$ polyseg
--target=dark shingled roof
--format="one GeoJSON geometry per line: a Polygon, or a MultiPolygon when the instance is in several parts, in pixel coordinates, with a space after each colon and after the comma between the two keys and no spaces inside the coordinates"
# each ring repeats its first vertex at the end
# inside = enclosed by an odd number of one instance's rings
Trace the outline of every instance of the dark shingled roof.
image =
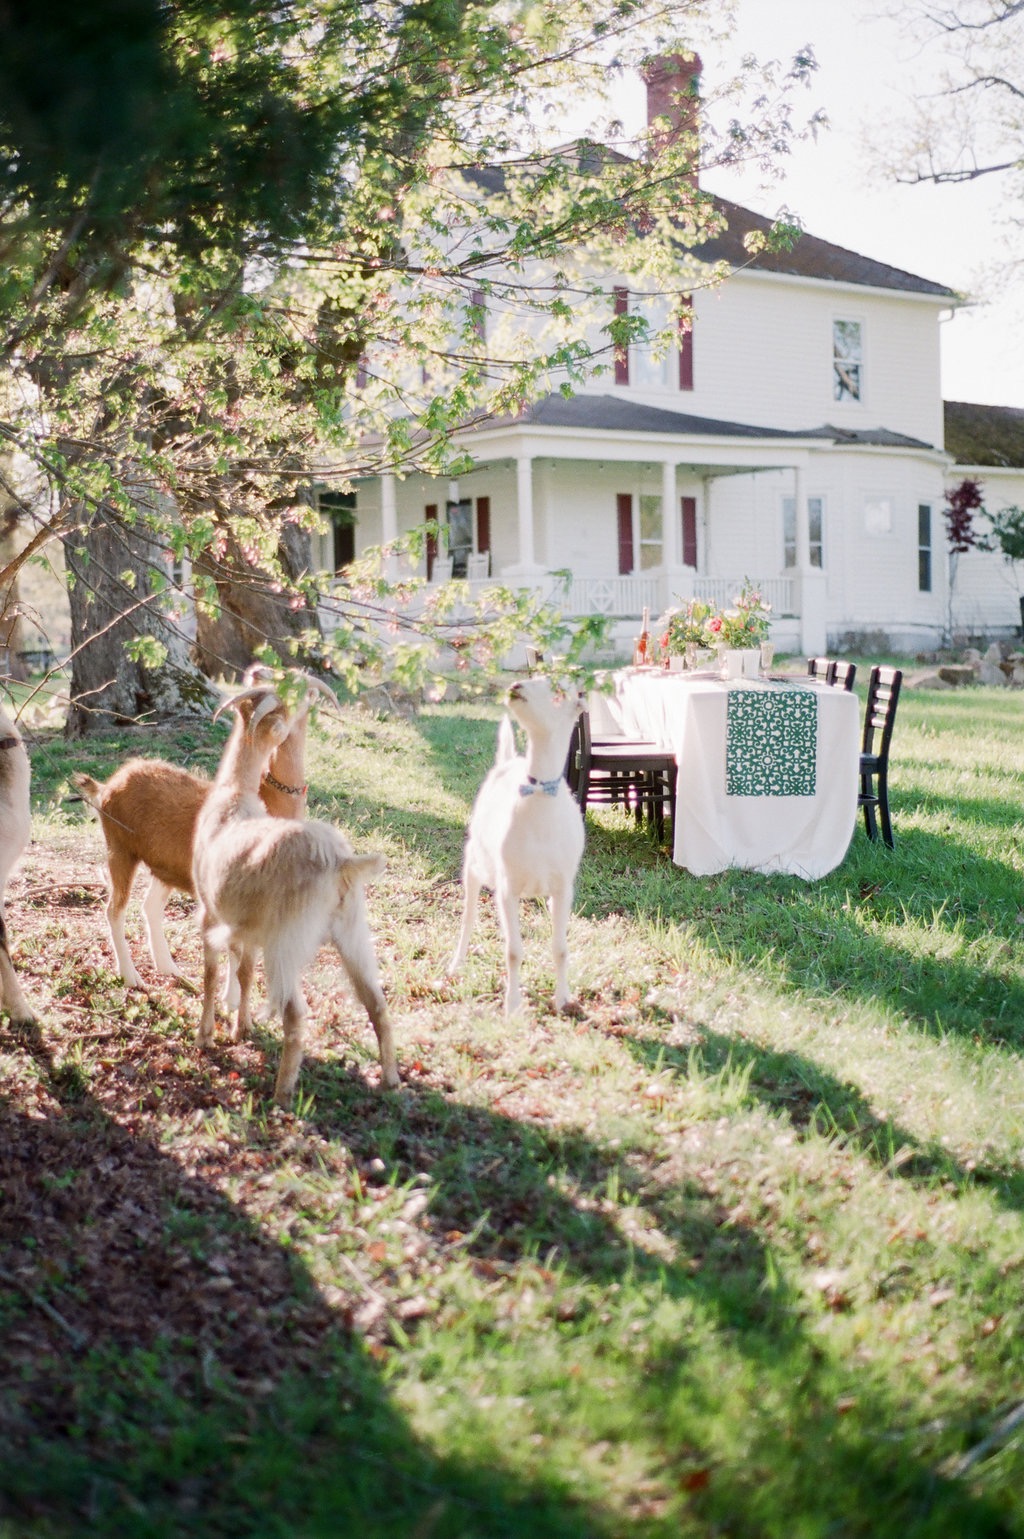
{"type": "Polygon", "coordinates": [[[930,449],[933,445],[884,428],[849,430],[827,424],[811,429],[797,431],[705,418],[652,406],[636,400],[615,396],[582,393],[568,398],[554,392],[526,408],[520,416],[498,419],[489,425],[501,427],[524,423],[586,431],[665,434],[706,438],[736,438],[781,441],[816,439],[829,441],[838,445],[860,445],[920,449],[930,449]]]}
{"type": "Polygon", "coordinates": [[[716,209],[725,216],[728,228],[696,249],[695,254],[704,259],[727,262],[733,266],[829,281],[917,293],[955,302],[959,296],[948,287],[858,254],[806,233],[800,235],[789,251],[763,252],[751,257],[743,245],[743,235],[753,232],[768,235],[774,221],[717,196],[713,199],[716,209]]]}
{"type": "Polygon", "coordinates": [[[946,449],[961,465],[1024,468],[1024,409],[948,401],[944,405],[946,449]]]}
{"type": "MultiPolygon", "coordinates": [[[[718,196],[707,192],[715,212],[724,217],[725,225],[721,233],[692,248],[694,256],[710,262],[725,261],[732,267],[925,295],[953,304],[962,297],[947,286],[859,254],[804,232],[798,236],[790,250],[772,252],[764,251],[752,256],[744,245],[744,235],[755,233],[768,236],[775,221],[718,196]]],[[[502,166],[475,167],[465,173],[486,192],[500,192],[505,180],[502,166]]],[[[619,160],[627,159],[615,150],[592,145],[566,145],[552,154],[570,158],[578,153],[585,165],[586,159],[603,156],[619,160]]]]}
{"type": "Polygon", "coordinates": [[[520,417],[503,419],[500,425],[523,422],[546,426],[574,429],[736,438],[787,439],[808,436],[783,430],[710,419],[650,406],[638,401],[605,395],[583,394],[567,397],[554,392],[528,407],[520,417]]]}

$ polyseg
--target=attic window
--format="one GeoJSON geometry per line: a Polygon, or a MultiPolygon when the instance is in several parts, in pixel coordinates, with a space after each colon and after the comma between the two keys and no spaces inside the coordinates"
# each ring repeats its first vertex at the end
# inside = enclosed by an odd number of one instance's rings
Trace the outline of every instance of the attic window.
{"type": "Polygon", "coordinates": [[[833,325],[833,399],[837,402],[860,401],[862,397],[862,378],[863,352],[861,323],[848,320],[834,320],[833,325]]]}

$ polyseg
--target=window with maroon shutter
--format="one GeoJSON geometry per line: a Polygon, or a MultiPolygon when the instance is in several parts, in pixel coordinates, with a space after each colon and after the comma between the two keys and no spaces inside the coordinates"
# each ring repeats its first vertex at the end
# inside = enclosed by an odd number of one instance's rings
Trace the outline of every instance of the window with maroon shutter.
{"type": "Polygon", "coordinates": [[[618,569],[620,575],[630,575],[634,569],[633,516],[633,494],[621,493],[616,497],[618,533],[618,569]]]}
{"type": "Polygon", "coordinates": [[[682,548],[682,561],[685,566],[696,568],[698,563],[697,558],[697,505],[696,498],[692,496],[682,496],[681,501],[682,548]]]}
{"type": "MultiPolygon", "coordinates": [[[[437,534],[433,529],[427,532],[425,552],[426,556],[426,575],[428,582],[432,577],[434,563],[437,553],[437,534]]],[[[425,521],[436,523],[438,516],[438,504],[425,505],[424,514],[425,521]]]]}
{"type": "Polygon", "coordinates": [[[685,309],[679,320],[679,390],[692,390],[694,385],[693,326],[692,299],[688,296],[684,299],[685,309]]]}
{"type": "MultiPolygon", "coordinates": [[[[630,380],[628,347],[624,345],[616,345],[614,354],[615,384],[629,385],[630,380]]],[[[615,287],[614,292],[614,312],[616,317],[627,315],[629,307],[629,299],[628,290],[624,287],[615,287]]]]}
{"type": "Polygon", "coordinates": [[[476,549],[480,553],[490,552],[490,497],[483,496],[476,499],[476,507],[477,541],[476,549]]]}

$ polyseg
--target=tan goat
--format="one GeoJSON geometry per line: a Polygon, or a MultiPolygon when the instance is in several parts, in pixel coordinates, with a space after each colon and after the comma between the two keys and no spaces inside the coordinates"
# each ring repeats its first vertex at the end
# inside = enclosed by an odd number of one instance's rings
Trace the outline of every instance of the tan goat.
{"type": "Polygon", "coordinates": [[[300,977],[323,943],[334,945],[376,1032],[384,1086],[395,1087],[399,1082],[391,1022],[379,980],[375,950],[366,915],[364,887],[384,866],[382,855],[357,856],[337,828],[322,822],[295,823],[269,817],[258,792],[274,748],[290,733],[290,716],[281,701],[264,690],[250,688],[228,703],[239,714],[210,792],[197,820],[193,873],[204,945],[204,996],[199,1041],[210,1045],[215,1032],[216,982],[219,953],[228,947],[235,955],[241,997],[231,1038],[244,1038],[250,1025],[249,991],[256,952],[262,950],[270,1012],[282,1015],[284,1045],[275,1086],[275,1099],[285,1107],[291,1102],[302,1058],[306,1007],[300,977]]]}

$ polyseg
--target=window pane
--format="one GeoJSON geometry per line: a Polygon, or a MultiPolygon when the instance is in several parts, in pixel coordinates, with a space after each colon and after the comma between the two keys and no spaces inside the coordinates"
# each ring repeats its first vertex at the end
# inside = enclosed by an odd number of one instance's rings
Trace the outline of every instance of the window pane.
{"type": "MultiPolygon", "coordinates": [[[[656,357],[650,345],[634,344],[631,350],[630,381],[635,384],[658,387],[670,385],[674,374],[678,377],[678,351],[676,347],[660,348],[656,357]]],[[[631,296],[631,310],[644,318],[651,333],[661,330],[667,325],[669,314],[669,300],[663,296],[631,296]]]]}
{"type": "Polygon", "coordinates": [[[932,587],[931,572],[931,551],[927,549],[921,549],[918,556],[919,566],[918,584],[920,592],[930,592],[932,587]]]}
{"type": "Polygon", "coordinates": [[[862,343],[861,324],[857,322],[838,320],[833,322],[833,393],[835,401],[860,400],[862,392],[862,343]]]}
{"type": "MultiPolygon", "coordinates": [[[[823,569],[823,516],[824,498],[811,496],[808,500],[809,545],[810,566],[823,569]]],[[[783,500],[783,531],[784,553],[783,566],[790,569],[796,567],[796,528],[795,499],[786,496],[783,500]]]]}
{"type": "Polygon", "coordinates": [[[931,506],[921,504],[918,508],[918,539],[921,547],[931,547],[931,506]]]}
{"type": "Polygon", "coordinates": [[[641,494],[639,503],[640,570],[648,570],[661,564],[662,556],[662,505],[660,496],[641,494]]]}

